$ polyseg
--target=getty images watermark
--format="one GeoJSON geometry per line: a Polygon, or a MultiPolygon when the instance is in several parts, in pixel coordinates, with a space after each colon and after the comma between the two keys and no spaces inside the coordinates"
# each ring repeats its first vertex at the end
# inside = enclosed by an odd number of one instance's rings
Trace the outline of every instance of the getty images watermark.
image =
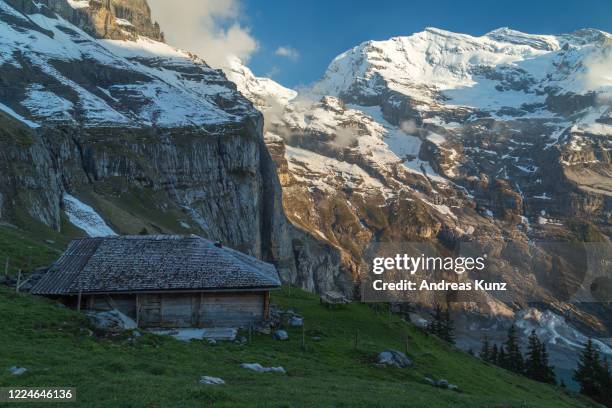
{"type": "Polygon", "coordinates": [[[488,243],[456,242],[448,246],[425,243],[403,242],[399,243],[378,243],[370,246],[366,254],[366,268],[360,271],[362,299],[367,302],[394,302],[422,300],[428,298],[439,297],[457,302],[481,302],[493,297],[506,302],[535,302],[548,301],[552,298],[572,302],[607,302],[612,300],[612,273],[611,246],[607,243],[533,242],[492,242],[488,243]]]}

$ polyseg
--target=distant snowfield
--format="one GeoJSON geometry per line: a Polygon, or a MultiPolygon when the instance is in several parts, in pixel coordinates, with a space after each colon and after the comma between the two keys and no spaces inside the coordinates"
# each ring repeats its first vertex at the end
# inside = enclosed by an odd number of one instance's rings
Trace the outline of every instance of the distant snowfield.
{"type": "Polygon", "coordinates": [[[72,195],[65,193],[63,197],[65,209],[65,213],[72,224],[86,232],[88,236],[93,237],[113,236],[117,235],[105,222],[101,216],[90,206],[82,202],[72,195]]]}
{"type": "Polygon", "coordinates": [[[0,110],[6,113],[16,119],[22,122],[28,126],[32,128],[37,128],[41,126],[32,121],[28,120],[22,116],[18,114],[10,108],[5,105],[1,103],[0,104],[0,110]]]}
{"type": "MultiPolygon", "coordinates": [[[[382,139],[389,149],[402,163],[407,170],[413,173],[420,174],[438,182],[445,183],[449,181],[437,174],[428,162],[419,159],[419,154],[422,144],[422,140],[418,137],[407,133],[403,130],[389,123],[384,117],[380,107],[376,106],[372,106],[368,107],[355,105],[347,105],[349,108],[360,111],[372,118],[378,124],[382,127],[382,139]]],[[[384,161],[395,159],[387,152],[380,159],[384,161]]]]}

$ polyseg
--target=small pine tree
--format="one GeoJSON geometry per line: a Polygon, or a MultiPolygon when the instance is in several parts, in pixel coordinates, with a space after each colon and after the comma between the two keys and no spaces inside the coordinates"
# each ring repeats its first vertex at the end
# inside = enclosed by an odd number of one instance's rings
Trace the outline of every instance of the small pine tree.
{"type": "Polygon", "coordinates": [[[599,385],[602,371],[603,370],[598,350],[589,338],[579,358],[578,365],[573,376],[574,380],[580,384],[580,392],[581,394],[595,398],[600,395],[600,389],[599,385]]]}
{"type": "Polygon", "coordinates": [[[443,311],[442,307],[438,304],[436,304],[432,316],[432,320],[427,327],[427,331],[448,342],[454,344],[455,339],[454,336],[454,325],[450,316],[449,308],[448,307],[443,311]]]}
{"type": "Polygon", "coordinates": [[[450,308],[448,304],[443,314],[443,326],[442,324],[443,329],[440,337],[446,341],[451,344],[455,344],[454,328],[454,324],[451,318],[450,313],[450,308]]]}
{"type": "Polygon", "coordinates": [[[499,348],[497,361],[496,364],[502,367],[504,367],[506,363],[506,355],[503,344],[499,348]]]}
{"type": "Polygon", "coordinates": [[[537,336],[535,330],[532,330],[528,339],[528,347],[527,357],[525,361],[525,375],[534,380],[546,383],[555,384],[556,380],[553,367],[549,365],[548,352],[547,354],[546,346],[537,336]]]}
{"type": "Polygon", "coordinates": [[[497,344],[494,344],[491,350],[490,358],[490,362],[494,364],[497,364],[498,362],[498,348],[497,344]]]}
{"type": "Polygon", "coordinates": [[[610,368],[607,357],[604,357],[599,371],[600,373],[598,377],[599,393],[597,400],[603,404],[608,407],[612,407],[612,379],[611,375],[610,368]]]}
{"type": "Polygon", "coordinates": [[[536,380],[540,381],[539,378],[543,371],[541,350],[542,352],[542,345],[539,339],[536,334],[535,330],[532,330],[528,338],[527,352],[527,356],[525,362],[525,375],[530,378],[536,380]]]}
{"type": "Polygon", "coordinates": [[[524,367],[523,357],[520,350],[518,340],[517,332],[516,327],[513,322],[508,331],[507,339],[504,345],[505,346],[506,354],[504,363],[503,367],[507,369],[516,373],[523,373],[524,367]]]}
{"type": "Polygon", "coordinates": [[[481,350],[480,351],[479,356],[482,360],[486,361],[490,361],[490,357],[491,349],[488,337],[489,336],[485,336],[482,342],[481,350]]]}
{"type": "Polygon", "coordinates": [[[549,365],[549,361],[547,349],[545,344],[541,342],[541,367],[542,371],[541,380],[542,382],[552,384],[556,384],[556,376],[554,370],[554,366],[549,365]]]}
{"type": "Polygon", "coordinates": [[[440,337],[441,328],[443,320],[442,313],[442,307],[437,303],[434,307],[433,320],[429,323],[427,327],[427,331],[439,337],[440,337]]]}

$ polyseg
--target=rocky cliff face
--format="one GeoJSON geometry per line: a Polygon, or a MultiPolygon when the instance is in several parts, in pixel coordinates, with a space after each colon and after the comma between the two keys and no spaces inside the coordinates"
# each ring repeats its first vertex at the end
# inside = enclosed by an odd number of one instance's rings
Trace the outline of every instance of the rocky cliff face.
{"type": "Polygon", "coordinates": [[[313,290],[326,290],[343,284],[339,256],[335,250],[289,224],[283,215],[280,188],[274,165],[263,141],[261,115],[236,89],[221,72],[208,67],[203,60],[164,44],[158,27],[150,21],[149,9],[144,1],[49,1],[37,3],[0,0],[0,115],[1,128],[0,149],[0,220],[26,227],[34,223],[59,231],[73,231],[75,226],[68,226],[71,213],[65,197],[73,197],[117,233],[196,233],[277,264],[284,278],[313,290]]]}

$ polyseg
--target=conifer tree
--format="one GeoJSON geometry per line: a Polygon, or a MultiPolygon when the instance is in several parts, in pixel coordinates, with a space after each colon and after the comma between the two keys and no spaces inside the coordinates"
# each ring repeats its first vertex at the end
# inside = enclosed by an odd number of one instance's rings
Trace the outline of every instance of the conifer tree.
{"type": "Polygon", "coordinates": [[[554,384],[555,380],[554,367],[549,366],[548,355],[545,344],[539,340],[535,331],[533,329],[528,339],[528,348],[527,357],[525,361],[525,375],[530,378],[537,381],[554,384]]]}
{"type": "Polygon", "coordinates": [[[599,396],[601,390],[599,384],[602,376],[603,366],[600,361],[599,352],[590,338],[588,340],[579,358],[578,365],[573,376],[574,380],[580,384],[580,392],[581,394],[595,398],[599,396]]]}
{"type": "Polygon", "coordinates": [[[490,358],[490,362],[494,364],[498,364],[498,348],[497,344],[494,344],[491,350],[490,358]]]}
{"type": "Polygon", "coordinates": [[[518,373],[523,373],[524,367],[523,357],[520,350],[518,340],[517,332],[516,327],[513,322],[508,331],[507,339],[504,345],[506,354],[504,363],[503,367],[511,371],[518,373]]]}
{"type": "Polygon", "coordinates": [[[535,330],[532,330],[528,338],[527,353],[525,364],[525,375],[532,379],[537,380],[542,372],[542,355],[541,357],[542,346],[540,341],[536,334],[535,330]]]}
{"type": "Polygon", "coordinates": [[[601,365],[599,378],[598,382],[599,388],[599,397],[596,399],[603,404],[608,407],[612,407],[612,379],[611,375],[610,368],[607,357],[604,357],[601,365]]]}
{"type": "Polygon", "coordinates": [[[454,324],[450,316],[450,308],[448,304],[443,314],[443,318],[444,318],[443,322],[441,335],[440,337],[446,341],[451,344],[455,344],[454,329],[454,324]]]}
{"type": "Polygon", "coordinates": [[[437,303],[434,308],[433,317],[432,321],[427,325],[427,331],[452,344],[454,344],[455,339],[454,336],[454,325],[450,316],[449,306],[443,311],[441,306],[437,303]]]}
{"type": "Polygon", "coordinates": [[[497,365],[504,367],[506,363],[506,355],[503,344],[499,348],[497,361],[497,365]]]}
{"type": "Polygon", "coordinates": [[[479,356],[482,360],[486,361],[490,361],[490,357],[491,349],[488,337],[489,336],[485,336],[482,343],[481,350],[479,354],[479,356]]]}
{"type": "Polygon", "coordinates": [[[428,325],[427,327],[427,331],[435,335],[440,337],[440,331],[442,323],[442,310],[440,305],[436,303],[434,307],[433,319],[432,320],[428,325]]]}
{"type": "Polygon", "coordinates": [[[553,366],[549,365],[549,361],[547,349],[545,344],[541,342],[541,362],[542,372],[541,381],[547,383],[552,384],[556,384],[556,377],[553,366]]]}

